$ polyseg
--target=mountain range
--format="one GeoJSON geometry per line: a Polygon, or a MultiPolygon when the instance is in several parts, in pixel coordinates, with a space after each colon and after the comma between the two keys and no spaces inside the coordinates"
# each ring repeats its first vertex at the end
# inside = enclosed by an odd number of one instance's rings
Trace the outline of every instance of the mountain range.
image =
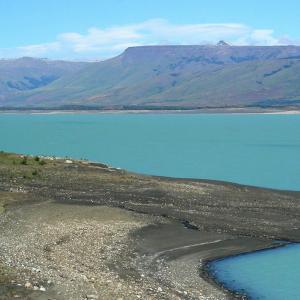
{"type": "Polygon", "coordinates": [[[24,58],[13,60],[0,60],[0,107],[31,108],[35,107],[46,108],[75,106],[98,108],[126,108],[131,107],[154,108],[188,108],[221,107],[270,106],[295,106],[300,105],[300,46],[231,46],[222,41],[216,45],[166,46],[145,46],[128,48],[119,56],[101,62],[79,62],[53,61],[44,59],[24,58]]]}

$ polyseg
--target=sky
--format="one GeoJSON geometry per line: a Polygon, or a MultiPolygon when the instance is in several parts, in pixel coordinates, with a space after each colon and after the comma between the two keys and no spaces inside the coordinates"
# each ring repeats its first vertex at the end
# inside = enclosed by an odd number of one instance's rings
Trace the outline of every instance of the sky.
{"type": "Polygon", "coordinates": [[[0,28],[1,32],[0,47],[0,58],[12,58],[27,56],[57,59],[82,60],[100,60],[118,55],[128,47],[144,45],[186,44],[215,44],[221,39],[233,45],[280,45],[295,44],[300,45],[300,0],[294,0],[203,0],[66,0],[0,0],[0,28]]]}

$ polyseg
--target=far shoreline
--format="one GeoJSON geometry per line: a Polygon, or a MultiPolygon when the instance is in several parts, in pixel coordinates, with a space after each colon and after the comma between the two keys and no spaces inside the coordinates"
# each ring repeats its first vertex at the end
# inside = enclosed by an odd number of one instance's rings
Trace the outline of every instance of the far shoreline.
{"type": "Polygon", "coordinates": [[[0,114],[34,114],[45,115],[68,114],[158,114],[156,115],[163,114],[225,114],[232,115],[230,114],[252,115],[300,115],[300,108],[296,107],[286,107],[282,108],[272,107],[265,108],[255,107],[241,107],[219,108],[206,108],[184,109],[162,109],[109,109],[78,109],[44,108],[0,108],[0,114]]]}

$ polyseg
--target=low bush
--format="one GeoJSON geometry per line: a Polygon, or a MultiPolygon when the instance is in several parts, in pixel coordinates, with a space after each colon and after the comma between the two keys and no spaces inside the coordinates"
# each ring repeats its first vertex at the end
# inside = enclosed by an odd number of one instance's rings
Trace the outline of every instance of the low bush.
{"type": "Polygon", "coordinates": [[[25,155],[21,160],[20,164],[25,165],[29,164],[28,163],[27,158],[25,155]]]}
{"type": "Polygon", "coordinates": [[[46,161],[42,160],[39,160],[39,164],[42,166],[46,164],[46,161]]]}

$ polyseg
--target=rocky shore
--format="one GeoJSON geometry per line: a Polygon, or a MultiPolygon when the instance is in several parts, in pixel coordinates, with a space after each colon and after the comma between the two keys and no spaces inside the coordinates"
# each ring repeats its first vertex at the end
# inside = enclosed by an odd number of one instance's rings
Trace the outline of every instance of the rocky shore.
{"type": "Polygon", "coordinates": [[[212,281],[201,267],[209,259],[272,247],[274,239],[300,241],[300,193],[269,190],[213,181],[176,179],[136,175],[101,164],[65,159],[26,157],[0,152],[0,299],[125,299],[226,299],[241,298],[222,289],[212,281]]]}

